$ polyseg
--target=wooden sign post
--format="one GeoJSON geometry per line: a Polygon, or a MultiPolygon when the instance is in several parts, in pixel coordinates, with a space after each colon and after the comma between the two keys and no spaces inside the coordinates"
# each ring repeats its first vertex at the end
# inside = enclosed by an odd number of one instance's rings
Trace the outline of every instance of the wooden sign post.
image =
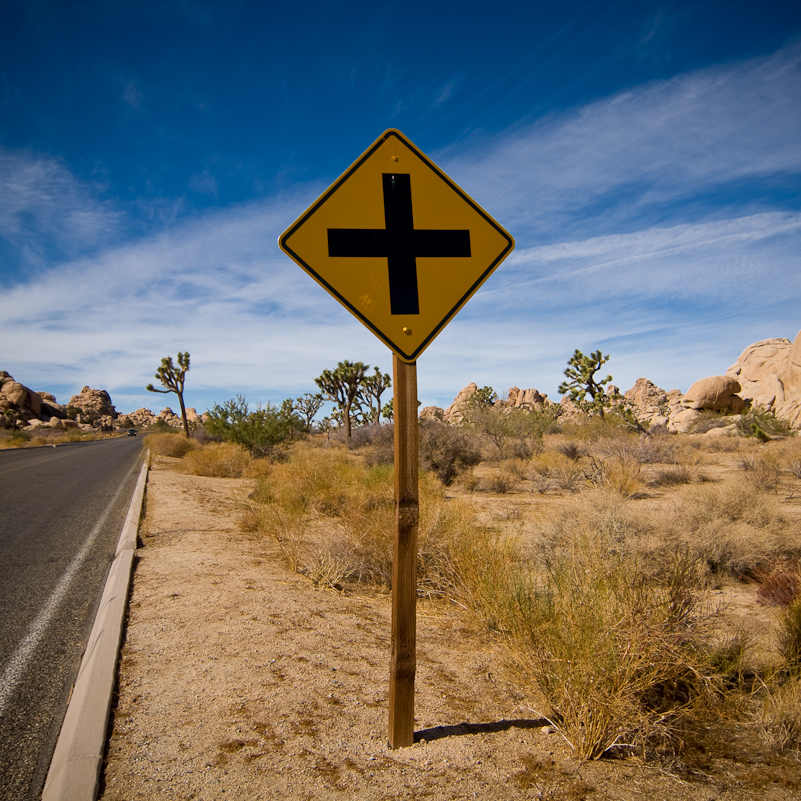
{"type": "Polygon", "coordinates": [[[393,354],[394,419],[395,538],[394,542],[392,584],[391,651],[389,705],[389,745],[393,749],[412,745],[414,740],[414,691],[416,663],[417,542],[419,518],[418,463],[417,378],[416,363],[406,363],[393,354]]]}
{"type": "Polygon", "coordinates": [[[515,240],[489,215],[399,131],[390,129],[382,134],[278,239],[281,249],[393,350],[396,526],[392,583],[392,612],[389,743],[393,749],[414,744],[414,686],[416,666],[416,570],[419,509],[418,488],[418,435],[416,361],[426,348],[513,249],[515,240]]]}

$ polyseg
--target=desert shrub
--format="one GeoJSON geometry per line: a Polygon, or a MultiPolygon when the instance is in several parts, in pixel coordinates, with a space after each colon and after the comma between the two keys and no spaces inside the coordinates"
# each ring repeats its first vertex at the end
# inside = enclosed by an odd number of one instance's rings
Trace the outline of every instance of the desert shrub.
{"type": "Polygon", "coordinates": [[[510,458],[501,463],[501,469],[517,481],[521,481],[525,479],[527,471],[527,461],[522,458],[510,458]]]}
{"type": "Polygon", "coordinates": [[[449,486],[464,471],[480,462],[481,455],[475,443],[464,430],[439,421],[425,420],[419,424],[419,453],[420,463],[423,468],[434,473],[445,486],[449,486]]]}
{"type": "Polygon", "coordinates": [[[794,675],[801,675],[801,598],[796,598],[792,603],[781,609],[779,621],[778,644],[778,649],[787,670],[794,675]]]}
{"type": "Polygon", "coordinates": [[[353,429],[351,436],[351,449],[363,451],[368,465],[381,464],[392,464],[394,460],[394,424],[370,424],[353,429]]]}
{"type": "Polygon", "coordinates": [[[756,489],[764,491],[776,489],[780,481],[782,470],[780,465],[775,456],[769,453],[757,455],[749,454],[739,457],[738,464],[739,468],[745,472],[747,481],[756,489]]]}
{"type": "Polygon", "coordinates": [[[758,405],[754,405],[739,417],[736,423],[738,431],[745,436],[754,437],[763,442],[767,442],[774,437],[784,437],[794,433],[790,425],[785,421],[776,417],[771,411],[758,405]]]}
{"type": "Polygon", "coordinates": [[[514,487],[514,480],[512,476],[501,470],[491,472],[481,486],[488,492],[498,494],[506,494],[514,487]]]}
{"type": "Polygon", "coordinates": [[[181,464],[181,470],[192,475],[221,478],[238,478],[248,473],[252,462],[252,457],[240,446],[233,443],[220,442],[222,443],[209,443],[200,448],[190,450],[184,457],[181,464]]]}
{"type": "Polygon", "coordinates": [[[630,447],[631,454],[643,464],[672,463],[675,459],[677,446],[673,437],[666,435],[642,434],[630,447]]]}
{"type": "Polygon", "coordinates": [[[575,462],[579,460],[585,453],[584,447],[579,442],[568,440],[557,443],[556,450],[568,459],[575,462]]]}
{"type": "Polygon", "coordinates": [[[587,442],[616,438],[622,436],[629,437],[638,433],[628,419],[614,410],[609,410],[603,418],[598,415],[591,415],[568,422],[560,423],[560,431],[569,438],[576,439],[587,442]]]}
{"type": "Polygon", "coordinates": [[[544,431],[553,429],[555,425],[555,415],[537,410],[530,411],[516,408],[501,408],[486,404],[474,403],[466,411],[466,421],[465,428],[473,432],[488,445],[487,457],[492,459],[517,458],[527,458],[542,448],[541,438],[544,431]]]}
{"type": "Polygon", "coordinates": [[[584,470],[584,475],[589,481],[597,486],[608,488],[626,498],[634,497],[642,488],[642,482],[641,477],[642,469],[639,461],[624,451],[621,455],[606,459],[591,457],[589,466],[584,470]]]}
{"type": "Polygon", "coordinates": [[[549,476],[557,487],[562,490],[572,492],[577,490],[584,475],[584,472],[580,465],[569,459],[566,458],[550,467],[549,476]]]}
{"type": "Polygon", "coordinates": [[[150,450],[152,455],[158,457],[164,457],[183,458],[191,451],[199,447],[199,444],[188,438],[182,433],[171,431],[170,432],[148,433],[143,439],[143,450],[150,450]]]}
{"type": "Polygon", "coordinates": [[[706,409],[699,411],[699,417],[692,427],[692,434],[703,434],[713,429],[726,427],[733,424],[733,419],[724,412],[706,409]]]}
{"type": "Polygon", "coordinates": [[[798,544],[793,524],[784,519],[766,495],[747,482],[731,482],[720,485],[695,485],[680,490],[662,521],[668,531],[679,532],[681,537],[697,555],[705,560],[710,571],[741,577],[753,576],[760,566],[778,557],[796,555],[798,544]]]}
{"type": "Polygon", "coordinates": [[[758,584],[757,598],[760,603],[769,605],[786,607],[795,601],[801,591],[801,574],[798,562],[786,559],[778,559],[760,568],[756,573],[756,580],[758,584]]]}
{"type": "Polygon", "coordinates": [[[431,483],[421,493],[418,559],[418,594],[428,597],[447,597],[461,602],[470,609],[487,611],[492,607],[494,595],[488,595],[487,578],[491,575],[497,577],[512,570],[518,559],[516,541],[475,523],[471,509],[461,502],[443,499],[441,488],[431,483]]]}
{"type": "Polygon", "coordinates": [[[796,751],[801,750],[801,679],[793,677],[786,681],[767,688],[763,696],[757,719],[758,730],[764,742],[771,748],[781,751],[791,750],[796,751]]]}
{"type": "Polygon", "coordinates": [[[468,492],[475,492],[480,488],[481,484],[480,479],[472,467],[465,470],[465,472],[461,475],[459,483],[464,490],[468,492]]]}
{"type": "Polygon", "coordinates": [[[610,460],[604,465],[604,484],[625,498],[635,497],[642,489],[641,468],[640,462],[633,458],[626,458],[610,460]]]}
{"type": "Polygon", "coordinates": [[[213,442],[222,442],[223,438],[216,434],[214,434],[209,431],[202,425],[196,425],[191,431],[191,438],[201,445],[213,442]]]}
{"type": "Polygon", "coordinates": [[[681,578],[674,582],[656,583],[640,569],[636,559],[609,548],[603,536],[576,539],[570,549],[546,560],[547,575],[539,579],[529,577],[512,589],[517,613],[511,619],[510,637],[518,670],[533,677],[548,703],[548,717],[581,758],[594,760],[616,748],[641,749],[649,742],[671,740],[676,724],[699,704],[711,702],[713,681],[702,651],[689,635],[699,620],[691,590],[681,578]]]}
{"type": "Polygon", "coordinates": [[[643,570],[648,563],[650,574],[655,575],[662,571],[667,560],[661,556],[663,550],[675,551],[680,544],[678,540],[666,537],[661,527],[661,521],[607,488],[600,487],[591,489],[576,496],[561,507],[559,514],[545,518],[537,525],[535,545],[539,558],[545,561],[554,554],[564,554],[569,552],[575,542],[589,538],[604,541],[607,551],[628,554],[637,560],[643,570]]]}
{"type": "Polygon", "coordinates": [[[577,460],[565,455],[560,451],[547,449],[541,453],[534,456],[529,464],[533,480],[539,491],[544,492],[552,485],[559,489],[572,492],[578,488],[584,474],[584,470],[577,460]]]}
{"type": "Polygon", "coordinates": [[[692,483],[694,479],[692,471],[685,465],[669,465],[655,469],[649,478],[649,483],[654,486],[674,486],[692,483]]]}

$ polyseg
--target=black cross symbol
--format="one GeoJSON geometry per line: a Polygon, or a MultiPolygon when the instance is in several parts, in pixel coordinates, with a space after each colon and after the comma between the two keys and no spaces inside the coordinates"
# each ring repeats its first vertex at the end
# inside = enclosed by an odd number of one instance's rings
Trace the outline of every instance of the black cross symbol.
{"type": "Polygon", "coordinates": [[[329,257],[386,257],[388,262],[391,314],[419,314],[419,306],[416,257],[471,257],[469,230],[414,229],[413,220],[410,174],[382,174],[385,221],[386,229],[328,229],[329,257]]]}

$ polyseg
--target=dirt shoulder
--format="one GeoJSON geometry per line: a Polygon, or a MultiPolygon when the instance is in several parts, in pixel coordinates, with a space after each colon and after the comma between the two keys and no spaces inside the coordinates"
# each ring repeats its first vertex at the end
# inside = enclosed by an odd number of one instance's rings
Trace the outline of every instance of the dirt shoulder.
{"type": "Polygon", "coordinates": [[[236,527],[236,499],[249,491],[247,480],[201,478],[173,472],[169,459],[152,466],[147,493],[148,513],[135,573],[104,776],[103,799],[405,799],[512,798],[633,799],[648,794],[661,799],[788,799],[788,787],[795,786],[801,799],[801,771],[794,761],[759,766],[708,754],[704,767],[682,776],[628,762],[579,763],[567,746],[538,716],[536,699],[525,694],[506,672],[497,643],[473,628],[456,607],[420,603],[418,610],[418,667],[416,685],[416,745],[393,752],[386,744],[389,661],[390,606],[388,597],[343,595],[317,588],[288,570],[270,541],[241,533],[236,527]]]}

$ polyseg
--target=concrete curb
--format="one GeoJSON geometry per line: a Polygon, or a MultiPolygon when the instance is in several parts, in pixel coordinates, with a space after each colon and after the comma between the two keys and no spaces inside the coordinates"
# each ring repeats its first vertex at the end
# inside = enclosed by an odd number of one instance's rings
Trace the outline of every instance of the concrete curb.
{"type": "Polygon", "coordinates": [[[86,648],[51,763],[41,801],[94,801],[98,794],[107,733],[108,720],[115,683],[117,662],[127,602],[139,522],[142,509],[149,462],[149,452],[141,470],[106,583],[96,618],[86,648]]]}

